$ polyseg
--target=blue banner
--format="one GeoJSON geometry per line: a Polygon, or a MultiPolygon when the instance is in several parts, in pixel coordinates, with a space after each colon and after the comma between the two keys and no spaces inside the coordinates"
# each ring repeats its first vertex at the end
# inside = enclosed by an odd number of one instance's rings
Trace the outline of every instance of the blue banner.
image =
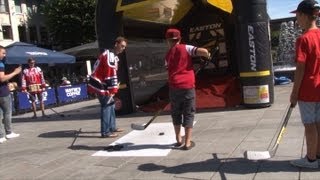
{"type": "Polygon", "coordinates": [[[59,103],[64,103],[86,99],[88,98],[87,89],[87,85],[85,84],[81,84],[77,85],[67,86],[62,86],[57,88],[58,99],[59,103]]]}
{"type": "MultiPolygon", "coordinates": [[[[31,101],[29,101],[29,95],[27,93],[23,92],[19,92],[17,93],[18,103],[18,108],[19,110],[26,109],[31,109],[31,101]]],[[[55,92],[55,90],[51,88],[47,88],[45,92],[43,92],[43,100],[45,105],[47,105],[56,104],[57,102],[55,92]]],[[[37,98],[36,101],[37,106],[39,106],[39,102],[37,98]]]]}

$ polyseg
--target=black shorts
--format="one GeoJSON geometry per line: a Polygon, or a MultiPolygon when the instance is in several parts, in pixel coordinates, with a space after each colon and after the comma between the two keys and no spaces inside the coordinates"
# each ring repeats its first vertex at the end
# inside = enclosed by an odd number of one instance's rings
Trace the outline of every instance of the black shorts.
{"type": "Polygon", "coordinates": [[[193,123],[195,114],[195,90],[194,88],[190,89],[174,89],[170,88],[169,97],[170,95],[171,110],[171,114],[174,126],[175,125],[181,125],[184,127],[193,127],[193,123]]]}
{"type": "Polygon", "coordinates": [[[29,100],[32,102],[34,102],[36,99],[37,98],[39,102],[43,102],[43,96],[42,91],[41,93],[37,93],[33,94],[34,93],[31,94],[30,92],[29,96],[29,100]]]}

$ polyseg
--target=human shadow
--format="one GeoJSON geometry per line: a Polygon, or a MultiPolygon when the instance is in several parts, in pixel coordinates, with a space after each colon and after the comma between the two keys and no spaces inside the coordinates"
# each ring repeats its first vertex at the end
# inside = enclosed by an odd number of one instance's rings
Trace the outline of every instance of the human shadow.
{"type": "MultiPolygon", "coordinates": [[[[84,120],[95,120],[100,118],[100,106],[96,105],[92,105],[86,107],[70,110],[56,110],[59,108],[53,107],[49,107],[51,106],[46,107],[45,112],[47,115],[47,117],[38,116],[36,119],[32,118],[33,114],[29,112],[25,112],[28,113],[29,117],[25,117],[27,115],[21,116],[21,114],[13,116],[12,118],[14,123],[34,122],[56,121],[63,121],[84,120]]],[[[39,115],[40,113],[38,110],[37,114],[39,115]]],[[[26,113],[21,113],[24,114],[26,113]]]]}
{"type": "Polygon", "coordinates": [[[278,160],[280,161],[272,160],[267,160],[253,161],[242,158],[218,158],[217,154],[213,154],[213,158],[198,162],[194,162],[186,163],[174,166],[159,165],[152,163],[143,164],[138,167],[139,170],[144,171],[162,171],[163,173],[174,174],[181,174],[193,172],[206,172],[219,173],[221,179],[226,179],[226,174],[247,174],[263,172],[299,172],[299,170],[306,172],[316,172],[319,170],[307,169],[302,169],[291,166],[288,160],[278,160]]]}

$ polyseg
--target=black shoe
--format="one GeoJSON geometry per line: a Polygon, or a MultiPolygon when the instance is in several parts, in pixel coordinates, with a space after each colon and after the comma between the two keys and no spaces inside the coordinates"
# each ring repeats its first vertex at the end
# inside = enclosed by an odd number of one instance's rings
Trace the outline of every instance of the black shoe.
{"type": "Polygon", "coordinates": [[[118,134],[113,133],[109,135],[103,134],[105,135],[101,135],[101,138],[113,138],[118,137],[118,134]]]}
{"type": "Polygon", "coordinates": [[[122,145],[116,145],[112,146],[114,145],[110,145],[106,147],[103,149],[109,152],[115,151],[119,151],[125,147],[122,145]]]}
{"type": "Polygon", "coordinates": [[[42,118],[50,118],[50,116],[48,116],[44,114],[43,113],[42,118]]]}

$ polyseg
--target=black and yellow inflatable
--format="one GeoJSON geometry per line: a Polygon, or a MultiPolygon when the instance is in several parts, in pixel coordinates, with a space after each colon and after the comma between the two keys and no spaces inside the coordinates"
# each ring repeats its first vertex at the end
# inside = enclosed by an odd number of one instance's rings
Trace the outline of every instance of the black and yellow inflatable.
{"type": "MultiPolygon", "coordinates": [[[[96,30],[99,47],[100,49],[111,48],[114,44],[115,37],[122,35],[129,39],[142,39],[163,40],[166,28],[171,27],[178,27],[182,32],[184,42],[199,46],[208,48],[219,47],[218,63],[215,66],[213,71],[220,72],[220,74],[232,74],[238,77],[240,81],[242,99],[241,103],[247,107],[256,108],[270,106],[274,101],[272,64],[270,50],[269,23],[269,18],[266,9],[266,0],[97,0],[96,15],[96,30]]],[[[122,100],[120,113],[129,113],[135,111],[135,106],[133,98],[134,88],[130,86],[130,68],[128,62],[131,58],[124,54],[121,58],[122,62],[121,66],[127,68],[121,68],[120,77],[121,81],[128,84],[127,88],[120,91],[120,99],[122,100]]]]}

